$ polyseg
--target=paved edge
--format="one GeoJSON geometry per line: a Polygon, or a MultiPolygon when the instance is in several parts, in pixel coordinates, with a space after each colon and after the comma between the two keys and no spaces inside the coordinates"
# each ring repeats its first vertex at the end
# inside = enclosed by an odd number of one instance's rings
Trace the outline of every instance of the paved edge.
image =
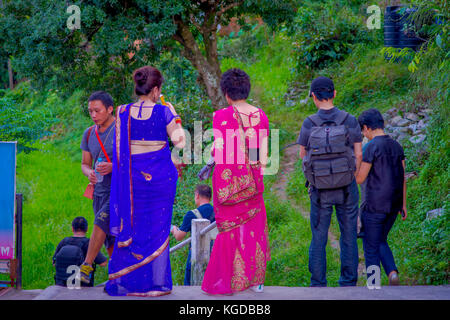
{"type": "Polygon", "coordinates": [[[165,296],[144,298],[138,297],[116,297],[110,296],[103,291],[103,287],[98,287],[75,289],[70,289],[59,286],[51,286],[43,290],[24,290],[20,291],[16,290],[0,298],[0,300],[115,300],[450,300],[450,285],[442,286],[403,286],[391,287],[387,286],[380,289],[373,289],[371,290],[366,287],[329,287],[325,288],[295,287],[266,286],[263,293],[255,293],[249,290],[243,291],[230,296],[222,295],[209,295],[204,293],[199,286],[174,286],[171,294],[165,296]]]}

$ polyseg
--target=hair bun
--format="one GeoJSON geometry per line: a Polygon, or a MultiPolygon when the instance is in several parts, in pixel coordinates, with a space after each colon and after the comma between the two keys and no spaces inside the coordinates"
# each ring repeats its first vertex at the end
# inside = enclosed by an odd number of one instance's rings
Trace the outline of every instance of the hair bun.
{"type": "Polygon", "coordinates": [[[134,71],[133,75],[133,79],[135,83],[135,91],[136,95],[147,95],[155,86],[160,88],[164,80],[159,70],[153,67],[149,66],[144,66],[134,71]]]}
{"type": "Polygon", "coordinates": [[[143,72],[140,71],[135,74],[135,80],[138,85],[144,85],[146,83],[147,79],[147,75],[143,72]]]}

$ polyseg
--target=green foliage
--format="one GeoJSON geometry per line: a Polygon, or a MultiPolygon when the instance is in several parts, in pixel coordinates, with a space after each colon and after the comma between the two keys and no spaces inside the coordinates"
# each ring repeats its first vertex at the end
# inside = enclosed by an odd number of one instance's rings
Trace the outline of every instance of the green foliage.
{"type": "Polygon", "coordinates": [[[35,110],[29,107],[24,106],[17,98],[21,95],[28,95],[25,91],[29,89],[26,83],[21,85],[13,92],[7,90],[5,95],[0,98],[0,141],[18,141],[18,151],[30,151],[33,142],[40,139],[45,136],[52,133],[44,129],[57,122],[53,117],[52,111],[44,109],[35,110]]]}
{"type": "Polygon", "coordinates": [[[352,50],[352,46],[357,43],[366,43],[374,40],[364,23],[363,17],[355,14],[347,6],[329,2],[324,3],[319,3],[310,4],[299,10],[293,26],[291,26],[291,32],[295,34],[293,44],[297,57],[297,69],[300,70],[305,68],[315,70],[324,68],[334,61],[338,61],[344,59],[352,50]]]}
{"type": "Polygon", "coordinates": [[[225,58],[235,59],[246,64],[251,64],[256,62],[259,58],[257,54],[261,51],[260,49],[268,44],[269,41],[267,31],[268,33],[268,27],[264,25],[260,26],[256,24],[251,27],[251,30],[245,32],[241,29],[237,35],[237,36],[230,35],[229,37],[222,37],[218,43],[219,59],[222,60],[225,58]]]}
{"type": "Polygon", "coordinates": [[[399,97],[403,97],[407,92],[407,87],[410,80],[407,66],[403,64],[389,64],[383,57],[379,55],[379,48],[373,48],[359,44],[350,55],[344,61],[336,63],[329,68],[318,72],[318,75],[323,75],[332,76],[337,93],[334,104],[356,115],[360,112],[371,107],[385,110],[394,107],[398,101],[399,97]]]}
{"type": "Polygon", "coordinates": [[[217,3],[179,0],[166,2],[162,5],[161,1],[146,1],[142,0],[124,3],[120,1],[72,1],[70,5],[77,5],[80,9],[81,28],[73,30],[67,29],[67,21],[70,16],[66,11],[68,4],[63,1],[56,2],[47,0],[31,1],[21,0],[5,2],[0,15],[0,40],[2,46],[0,55],[12,56],[14,69],[23,77],[31,78],[42,88],[49,83],[61,89],[60,85],[64,84],[65,89],[104,90],[109,91],[119,104],[126,103],[129,98],[131,74],[133,70],[144,65],[152,64],[158,61],[162,52],[172,52],[179,55],[183,53],[195,65],[199,67],[200,56],[194,56],[201,48],[210,50],[201,54],[207,56],[209,64],[218,65],[215,42],[209,42],[210,37],[219,24],[226,25],[232,17],[241,17],[254,14],[263,17],[272,29],[276,29],[282,22],[291,20],[295,1],[249,0],[238,3],[231,1],[224,1],[217,3]]]}

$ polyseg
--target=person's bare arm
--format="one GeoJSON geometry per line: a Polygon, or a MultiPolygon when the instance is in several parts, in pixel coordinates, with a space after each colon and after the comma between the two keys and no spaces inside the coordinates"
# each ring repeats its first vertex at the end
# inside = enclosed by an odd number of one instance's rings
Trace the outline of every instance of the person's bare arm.
{"type": "MultiPolygon", "coordinates": [[[[185,147],[186,141],[185,133],[181,123],[177,123],[175,117],[167,126],[167,132],[169,136],[175,147],[179,149],[183,149],[185,147]]],[[[168,106],[172,113],[172,114],[177,115],[175,109],[172,104],[168,103],[167,104],[168,106]]]]}
{"type": "Polygon", "coordinates": [[[102,267],[103,267],[107,266],[108,262],[107,259],[106,261],[100,264],[98,264],[102,267]]]}
{"type": "Polygon", "coordinates": [[[363,154],[362,153],[362,143],[360,142],[358,143],[354,143],[354,153],[356,160],[356,165],[355,176],[357,176],[361,166],[363,154]]]}
{"type": "Polygon", "coordinates": [[[96,180],[95,172],[92,168],[92,161],[93,161],[91,153],[83,150],[82,153],[82,160],[81,169],[83,173],[87,178],[88,176],[89,181],[94,184],[97,183],[97,178],[96,180]]]}
{"type": "Polygon", "coordinates": [[[300,146],[299,157],[302,159],[306,156],[307,152],[305,147],[301,145],[300,146]]]}
{"type": "Polygon", "coordinates": [[[179,241],[183,240],[187,233],[183,231],[179,230],[177,226],[173,226],[172,233],[174,237],[177,241],[179,241]]]}
{"type": "Polygon", "coordinates": [[[365,162],[361,162],[361,164],[356,176],[356,181],[358,184],[362,184],[365,181],[372,166],[372,164],[370,163],[365,162]]]}

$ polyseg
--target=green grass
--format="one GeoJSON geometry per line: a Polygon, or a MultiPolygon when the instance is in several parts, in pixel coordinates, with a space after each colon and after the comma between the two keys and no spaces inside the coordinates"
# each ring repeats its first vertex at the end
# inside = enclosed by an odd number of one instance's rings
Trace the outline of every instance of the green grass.
{"type": "MultiPolygon", "coordinates": [[[[93,213],[91,200],[82,196],[88,181],[81,173],[80,164],[72,161],[66,154],[60,153],[49,146],[45,146],[41,151],[35,151],[28,154],[20,153],[17,159],[17,190],[23,193],[25,202],[23,208],[23,284],[25,289],[43,288],[53,283],[54,270],[52,264],[52,257],[59,241],[65,237],[71,235],[71,221],[77,216],[83,216],[89,221],[89,235],[92,229],[93,213]]],[[[101,276],[96,278],[101,281],[101,276]]]]}

